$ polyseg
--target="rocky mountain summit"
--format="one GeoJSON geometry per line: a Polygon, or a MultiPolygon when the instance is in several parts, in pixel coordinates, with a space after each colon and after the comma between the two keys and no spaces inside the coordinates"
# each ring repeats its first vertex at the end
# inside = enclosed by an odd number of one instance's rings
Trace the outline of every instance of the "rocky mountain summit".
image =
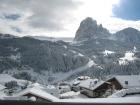
{"type": "Polygon", "coordinates": [[[92,38],[96,39],[97,38],[108,38],[110,35],[109,31],[105,28],[101,25],[103,24],[97,25],[97,21],[92,19],[93,18],[88,17],[81,22],[79,27],[76,33],[75,38],[74,40],[77,41],[82,41],[87,40],[92,38]]]}
{"type": "Polygon", "coordinates": [[[139,43],[140,41],[140,31],[136,29],[129,27],[119,31],[114,34],[112,34],[108,31],[110,30],[108,30],[101,25],[103,24],[98,25],[96,20],[93,19],[89,17],[88,17],[81,22],[79,27],[77,31],[75,36],[74,41],[85,41],[93,39],[93,40],[98,39],[106,39],[115,40],[128,43],[139,43]]]}
{"type": "Polygon", "coordinates": [[[136,29],[129,27],[127,28],[126,28],[122,30],[115,33],[115,35],[116,39],[121,41],[124,42],[135,43],[139,43],[140,41],[140,31],[139,31],[136,29]]]}

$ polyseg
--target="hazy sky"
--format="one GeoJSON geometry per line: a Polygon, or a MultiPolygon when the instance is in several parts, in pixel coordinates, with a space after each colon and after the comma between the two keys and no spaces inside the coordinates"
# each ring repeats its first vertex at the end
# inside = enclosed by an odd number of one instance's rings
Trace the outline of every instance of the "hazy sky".
{"type": "Polygon", "coordinates": [[[0,0],[0,33],[7,33],[21,36],[26,35],[43,35],[55,37],[74,37],[76,31],[81,21],[87,17],[91,17],[96,20],[97,20],[98,24],[103,24],[104,27],[108,28],[111,32],[115,32],[122,29],[126,27],[131,27],[136,28],[140,30],[140,0],[0,0]]]}

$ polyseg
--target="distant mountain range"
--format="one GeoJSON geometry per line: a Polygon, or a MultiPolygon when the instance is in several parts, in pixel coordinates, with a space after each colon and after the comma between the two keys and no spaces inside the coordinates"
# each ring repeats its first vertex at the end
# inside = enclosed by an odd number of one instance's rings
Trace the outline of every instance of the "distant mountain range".
{"type": "Polygon", "coordinates": [[[98,25],[96,21],[89,17],[82,21],[77,31],[74,39],[70,38],[63,38],[41,37],[37,36],[33,37],[29,36],[23,37],[14,37],[16,36],[5,34],[7,35],[0,34],[0,73],[6,73],[11,74],[17,78],[28,79],[39,82],[44,84],[51,83],[57,83],[58,81],[69,80],[74,78],[80,75],[86,75],[99,78],[104,78],[105,76],[119,74],[140,74],[140,31],[133,28],[127,28],[117,32],[115,34],[111,34],[108,30],[101,25],[102,24],[98,25]]]}
{"type": "Polygon", "coordinates": [[[57,38],[52,37],[40,36],[28,36],[30,37],[41,40],[54,41],[60,41],[61,40],[65,42],[72,42],[73,40],[73,38],[71,37],[55,37],[57,38]]]}

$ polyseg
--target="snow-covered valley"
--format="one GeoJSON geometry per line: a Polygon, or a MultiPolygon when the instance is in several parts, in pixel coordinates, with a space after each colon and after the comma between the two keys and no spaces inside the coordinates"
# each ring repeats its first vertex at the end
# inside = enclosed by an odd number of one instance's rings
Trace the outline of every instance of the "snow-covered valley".
{"type": "Polygon", "coordinates": [[[120,102],[131,102],[129,99],[132,98],[132,102],[135,102],[139,98],[140,94],[140,56],[140,32],[132,28],[127,28],[113,34],[112,34],[105,28],[100,24],[98,25],[96,21],[88,17],[82,21],[77,31],[74,39],[70,41],[66,41],[54,38],[42,37],[30,37],[32,36],[16,37],[10,36],[4,37],[4,34],[0,34],[0,95],[0,99],[7,100],[16,100],[14,99],[23,100],[31,100],[33,101],[42,100],[54,102],[100,102],[101,97],[103,102],[120,102]],[[132,38],[128,33],[130,30],[133,35],[134,32],[134,39],[130,40],[128,39],[132,38]],[[113,101],[115,97],[119,100],[113,101]],[[124,36],[120,39],[120,35],[124,36]]]}

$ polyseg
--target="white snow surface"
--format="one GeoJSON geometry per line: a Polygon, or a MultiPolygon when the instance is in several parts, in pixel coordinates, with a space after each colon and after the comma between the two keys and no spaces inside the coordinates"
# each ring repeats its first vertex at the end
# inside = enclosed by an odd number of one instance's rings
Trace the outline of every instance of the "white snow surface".
{"type": "Polygon", "coordinates": [[[78,92],[71,91],[69,92],[65,92],[67,93],[60,94],[60,97],[63,99],[84,99],[88,98],[88,97],[80,93],[80,91],[78,92]]]}
{"type": "Polygon", "coordinates": [[[61,94],[60,95],[61,98],[73,98],[71,97],[76,96],[80,94],[80,92],[68,91],[70,92],[68,92],[61,94]]]}
{"type": "Polygon", "coordinates": [[[105,56],[115,53],[114,51],[105,50],[103,53],[104,55],[105,56]]]}
{"type": "Polygon", "coordinates": [[[119,63],[120,65],[124,65],[128,63],[129,60],[131,62],[137,59],[134,55],[134,53],[129,51],[130,52],[126,52],[124,57],[123,57],[119,59],[119,63]]]}
{"type": "Polygon", "coordinates": [[[76,54],[77,52],[73,50],[69,50],[73,53],[76,54]]]}
{"type": "MultiPolygon", "coordinates": [[[[6,83],[11,81],[15,81],[19,84],[17,85],[24,86],[27,81],[25,80],[17,79],[11,76],[12,75],[4,74],[0,74],[0,84],[4,85],[6,83]]],[[[30,83],[30,82],[29,81],[29,83],[30,83]]]]}
{"type": "Polygon", "coordinates": [[[3,97],[8,97],[6,93],[5,92],[1,90],[0,93],[0,100],[3,100],[5,98],[3,97]]]}
{"type": "Polygon", "coordinates": [[[139,94],[140,96],[140,87],[135,88],[123,89],[119,91],[116,92],[110,96],[109,97],[109,98],[113,98],[124,97],[126,96],[127,98],[127,95],[133,95],[134,97],[135,94],[139,94]]]}
{"type": "Polygon", "coordinates": [[[3,84],[7,82],[13,81],[17,81],[17,79],[7,74],[0,74],[0,83],[3,84]]]}
{"type": "Polygon", "coordinates": [[[78,57],[79,56],[83,57],[84,55],[80,53],[78,53],[78,57]]]}
{"type": "Polygon", "coordinates": [[[21,56],[21,54],[19,52],[18,54],[9,56],[9,58],[15,61],[18,60],[20,60],[21,56]]]}
{"type": "Polygon", "coordinates": [[[5,86],[0,84],[0,90],[2,90],[6,88],[5,86]]]}
{"type": "MultiPolygon", "coordinates": [[[[53,102],[58,101],[56,100],[60,100],[54,96],[50,94],[45,91],[42,91],[44,90],[40,88],[40,85],[38,88],[38,84],[34,84],[36,85],[32,87],[29,87],[26,89],[14,95],[13,97],[22,96],[26,95],[26,94],[30,93],[37,96],[41,97],[47,100],[49,100],[53,102]]],[[[43,87],[42,86],[42,88],[43,88],[43,87]]]]}
{"type": "Polygon", "coordinates": [[[137,52],[137,50],[136,46],[134,46],[133,51],[133,52],[137,52]]]}
{"type": "Polygon", "coordinates": [[[88,63],[80,67],[73,70],[69,70],[69,72],[65,73],[64,72],[54,73],[50,71],[41,71],[41,72],[40,74],[35,72],[34,71],[32,68],[28,69],[30,68],[26,69],[26,67],[24,71],[24,69],[21,71],[17,70],[16,68],[11,70],[7,70],[6,74],[10,74],[11,75],[20,73],[25,72],[29,73],[32,77],[37,79],[37,82],[42,84],[45,85],[49,83],[55,83],[65,80],[71,76],[71,75],[84,71],[93,66],[97,66],[97,65],[94,61],[89,58],[89,61],[87,62],[88,63]],[[49,82],[47,81],[49,77],[53,78],[53,81],[49,82]]]}
{"type": "Polygon", "coordinates": [[[76,103],[130,103],[128,104],[133,103],[140,103],[140,98],[138,97],[129,97],[121,98],[123,97],[119,98],[97,98],[83,99],[61,99],[57,102],[61,102],[76,103]]]}
{"type": "Polygon", "coordinates": [[[62,46],[66,49],[67,49],[67,46],[65,45],[62,46]]]}
{"type": "Polygon", "coordinates": [[[93,66],[97,66],[96,65],[93,60],[89,59],[89,62],[85,65],[74,70],[68,71],[70,72],[65,73],[59,72],[61,73],[52,74],[53,77],[58,78],[54,81],[56,82],[64,80],[71,76],[71,75],[84,71],[93,66]]]}
{"type": "Polygon", "coordinates": [[[98,83],[97,81],[97,85],[96,83],[95,85],[93,80],[87,81],[89,80],[83,82],[78,86],[82,87],[87,88],[91,90],[94,90],[104,83],[105,82],[100,80],[98,83]]]}
{"type": "Polygon", "coordinates": [[[118,81],[123,87],[123,88],[127,88],[140,87],[140,75],[121,75],[119,76],[115,76],[115,77],[118,81]],[[125,84],[125,81],[128,81],[128,85],[125,84]]]}

